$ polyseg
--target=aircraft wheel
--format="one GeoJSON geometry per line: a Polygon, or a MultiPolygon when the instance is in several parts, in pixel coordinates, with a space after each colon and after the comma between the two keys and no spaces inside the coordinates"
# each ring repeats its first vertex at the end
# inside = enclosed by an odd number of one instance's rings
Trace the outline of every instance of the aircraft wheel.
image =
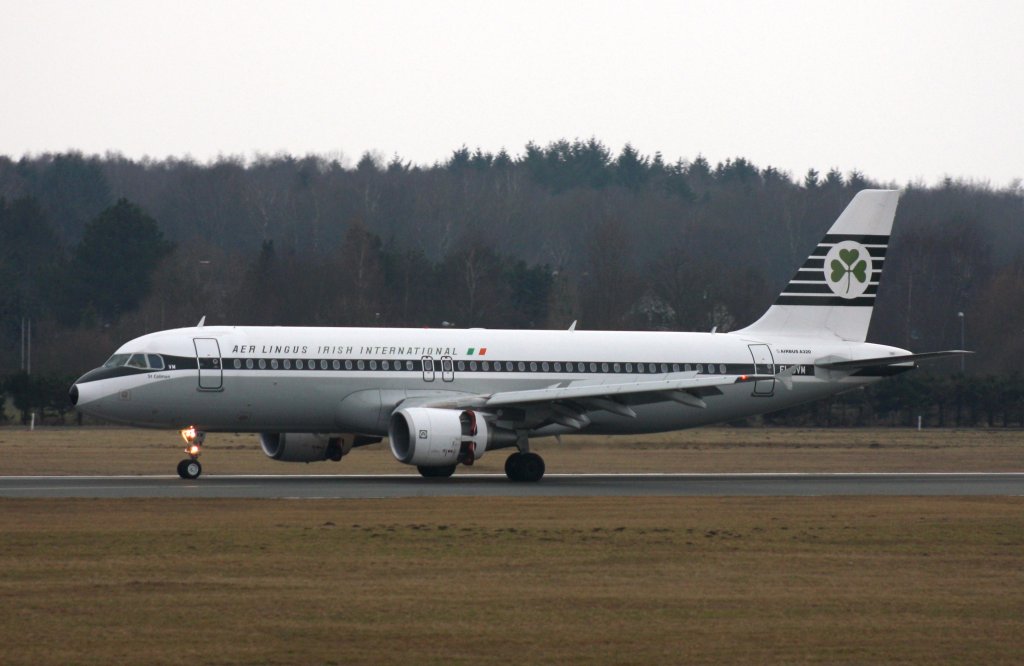
{"type": "Polygon", "coordinates": [[[456,465],[451,465],[449,466],[443,466],[439,467],[435,466],[417,466],[418,471],[424,478],[447,478],[452,476],[456,469],[456,465]]]}
{"type": "Polygon", "coordinates": [[[202,469],[201,465],[198,460],[190,459],[184,459],[178,463],[177,469],[178,473],[181,478],[190,480],[198,478],[200,476],[202,469]]]}
{"type": "Polygon", "coordinates": [[[537,482],[544,476],[545,470],[545,464],[541,456],[535,453],[523,453],[521,463],[520,461],[521,480],[528,482],[537,482]]]}
{"type": "Polygon", "coordinates": [[[518,452],[515,452],[508,456],[505,462],[504,469],[507,476],[510,480],[516,480],[519,460],[522,454],[518,452]]]}
{"type": "Polygon", "coordinates": [[[514,481],[529,482],[537,482],[542,478],[545,472],[545,464],[541,456],[535,453],[514,453],[506,460],[505,467],[506,474],[510,480],[514,481]]]}

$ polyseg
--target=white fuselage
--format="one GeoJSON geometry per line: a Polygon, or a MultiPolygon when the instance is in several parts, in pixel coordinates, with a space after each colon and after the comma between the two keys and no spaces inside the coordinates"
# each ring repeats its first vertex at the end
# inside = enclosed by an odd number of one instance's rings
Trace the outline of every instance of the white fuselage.
{"type": "MultiPolygon", "coordinates": [[[[798,337],[753,337],[739,333],[701,333],[277,327],[210,327],[176,329],[149,334],[126,343],[116,353],[157,355],[164,369],[94,370],[75,383],[78,408],[88,414],[136,426],[160,428],[195,427],[204,431],[386,434],[390,415],[400,405],[447,395],[455,397],[544,388],[579,381],[619,384],[689,374],[722,376],[773,375],[792,367],[786,378],[722,386],[699,407],[648,395],[637,398],[630,404],[636,418],[599,410],[593,412],[584,433],[633,433],[677,430],[773,411],[868,384],[880,375],[815,368],[815,362],[867,358],[908,353],[895,347],[798,337]]],[[[549,424],[529,434],[550,435],[576,431],[563,425],[549,424]]]]}

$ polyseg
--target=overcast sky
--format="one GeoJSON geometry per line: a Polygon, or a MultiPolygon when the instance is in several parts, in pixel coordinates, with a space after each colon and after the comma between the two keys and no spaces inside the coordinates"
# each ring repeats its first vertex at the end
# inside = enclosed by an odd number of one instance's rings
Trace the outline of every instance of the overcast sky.
{"type": "Polygon", "coordinates": [[[519,154],[527,142],[596,137],[617,152],[628,141],[644,153],[662,152],[667,161],[704,155],[713,163],[738,155],[801,176],[808,168],[854,170],[881,181],[935,183],[947,174],[1004,186],[1024,175],[1024,2],[825,2],[641,2],[474,1],[470,2],[193,2],[69,2],[0,0],[0,153],[10,156],[75,149],[94,154],[115,150],[131,157],[191,156],[204,161],[221,154],[290,153],[342,154],[351,165],[367,150],[424,164],[446,159],[460,145],[519,154]]]}

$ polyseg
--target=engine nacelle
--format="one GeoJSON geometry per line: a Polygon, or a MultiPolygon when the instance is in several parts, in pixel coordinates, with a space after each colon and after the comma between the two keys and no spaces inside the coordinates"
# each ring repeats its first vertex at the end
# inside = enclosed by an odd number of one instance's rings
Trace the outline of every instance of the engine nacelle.
{"type": "Polygon", "coordinates": [[[260,441],[263,452],[272,459],[284,462],[310,462],[328,460],[338,461],[347,452],[344,448],[344,442],[342,437],[313,433],[260,433],[260,441]]]}
{"type": "Polygon", "coordinates": [[[470,464],[481,457],[500,431],[489,426],[482,416],[475,412],[433,408],[408,408],[399,410],[392,415],[389,424],[390,447],[395,458],[403,463],[428,467],[453,465],[457,463],[470,464]]]}

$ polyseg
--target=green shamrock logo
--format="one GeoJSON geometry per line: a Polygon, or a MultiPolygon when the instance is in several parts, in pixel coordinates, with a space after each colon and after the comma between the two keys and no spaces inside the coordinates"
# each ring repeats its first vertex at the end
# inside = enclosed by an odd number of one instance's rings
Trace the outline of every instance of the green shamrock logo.
{"type": "Polygon", "coordinates": [[[831,282],[836,283],[846,277],[846,293],[849,293],[854,277],[859,282],[863,283],[867,281],[867,263],[864,259],[859,259],[861,253],[856,249],[843,249],[839,251],[839,259],[833,259],[830,264],[831,272],[831,282]]]}

